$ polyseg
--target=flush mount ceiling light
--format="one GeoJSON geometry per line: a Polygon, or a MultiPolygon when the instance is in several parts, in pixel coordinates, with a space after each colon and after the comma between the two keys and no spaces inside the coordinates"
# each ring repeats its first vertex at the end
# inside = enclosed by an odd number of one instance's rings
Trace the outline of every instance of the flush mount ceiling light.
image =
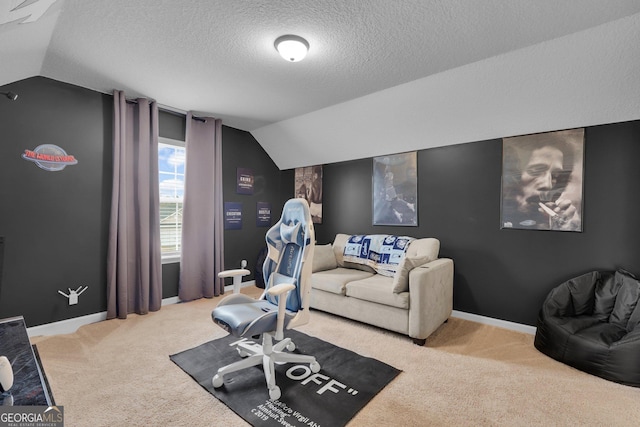
{"type": "Polygon", "coordinates": [[[285,60],[292,62],[297,62],[302,60],[307,54],[309,47],[309,43],[304,38],[293,35],[284,35],[276,38],[274,45],[276,49],[285,60]]]}

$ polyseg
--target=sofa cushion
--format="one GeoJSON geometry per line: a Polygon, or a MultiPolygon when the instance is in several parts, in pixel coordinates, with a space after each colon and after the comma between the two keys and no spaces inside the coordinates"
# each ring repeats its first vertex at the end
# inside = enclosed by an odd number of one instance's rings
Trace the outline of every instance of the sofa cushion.
{"type": "Polygon", "coordinates": [[[339,267],[335,269],[317,272],[311,275],[311,284],[313,288],[341,295],[345,295],[345,285],[352,281],[356,281],[370,277],[374,274],[359,270],[349,269],[339,267]]]}
{"type": "Polygon", "coordinates": [[[346,284],[346,295],[349,297],[360,299],[403,309],[409,309],[409,292],[399,293],[392,292],[393,286],[393,278],[383,276],[378,274],[361,280],[352,281],[346,284]]]}
{"type": "Polygon", "coordinates": [[[331,243],[326,245],[316,245],[314,249],[314,254],[312,264],[312,271],[313,273],[337,268],[337,264],[331,243]]]}
{"type": "Polygon", "coordinates": [[[432,238],[425,238],[412,241],[408,248],[405,257],[401,262],[396,273],[393,278],[393,293],[409,292],[409,273],[412,269],[437,259],[440,245],[439,240],[432,238]]]}
{"type": "Polygon", "coordinates": [[[371,267],[367,265],[354,263],[346,261],[345,260],[344,265],[345,268],[354,269],[374,274],[376,273],[374,269],[371,267]]]}

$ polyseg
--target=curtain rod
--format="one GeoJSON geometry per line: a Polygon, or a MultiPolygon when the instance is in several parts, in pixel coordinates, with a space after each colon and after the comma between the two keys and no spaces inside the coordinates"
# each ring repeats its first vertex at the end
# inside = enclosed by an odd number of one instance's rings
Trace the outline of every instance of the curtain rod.
{"type": "MultiPolygon", "coordinates": [[[[161,104],[158,104],[158,108],[169,112],[172,112],[185,115],[185,117],[188,113],[189,112],[176,108],[161,104]]],[[[206,120],[207,119],[192,115],[192,119],[197,121],[206,122],[206,120]]]]}
{"type": "MultiPolygon", "coordinates": [[[[159,109],[171,112],[187,115],[186,111],[160,104],[157,105],[159,109]]],[[[206,119],[198,116],[192,115],[192,119],[198,121],[202,122],[206,122],[206,119]]],[[[137,104],[137,99],[126,99],[124,100],[128,103],[137,104]]]]}
{"type": "MultiPolygon", "coordinates": [[[[159,109],[171,112],[187,115],[187,111],[166,105],[157,103],[159,109]]],[[[192,119],[197,121],[206,122],[205,118],[198,117],[196,116],[192,116],[192,119]]],[[[125,95],[125,101],[129,103],[137,103],[137,99],[126,99],[125,95]]],[[[101,92],[109,95],[113,95],[113,92],[101,92]]],[[[156,100],[149,100],[154,102],[156,100]]]]}

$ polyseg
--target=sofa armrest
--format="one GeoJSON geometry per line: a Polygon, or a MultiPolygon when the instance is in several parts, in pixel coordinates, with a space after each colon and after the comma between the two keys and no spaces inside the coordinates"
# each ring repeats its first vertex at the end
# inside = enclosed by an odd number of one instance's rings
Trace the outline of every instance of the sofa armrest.
{"type": "Polygon", "coordinates": [[[453,306],[453,284],[454,264],[452,259],[441,258],[413,269],[409,274],[409,289],[410,297],[408,335],[415,339],[425,339],[447,320],[451,314],[453,306]]]}

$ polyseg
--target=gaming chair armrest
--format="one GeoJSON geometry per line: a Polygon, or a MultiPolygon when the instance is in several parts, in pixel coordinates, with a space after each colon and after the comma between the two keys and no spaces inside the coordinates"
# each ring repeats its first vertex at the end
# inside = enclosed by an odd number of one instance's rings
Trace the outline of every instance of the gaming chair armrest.
{"type": "Polygon", "coordinates": [[[270,287],[267,291],[268,294],[272,296],[279,296],[294,289],[295,289],[295,285],[287,283],[283,283],[270,287]]]}
{"type": "Polygon", "coordinates": [[[286,297],[287,293],[294,289],[295,289],[295,285],[288,283],[283,283],[270,287],[267,291],[267,293],[272,296],[279,296],[278,303],[277,325],[275,339],[278,340],[282,340],[284,336],[283,331],[284,327],[284,323],[286,304],[287,299],[286,297]]]}
{"type": "Polygon", "coordinates": [[[250,274],[250,271],[246,269],[234,269],[230,270],[226,270],[219,273],[217,277],[222,278],[233,277],[233,293],[239,293],[241,285],[242,277],[250,274]]]}
{"type": "Polygon", "coordinates": [[[218,275],[220,278],[231,277],[238,275],[243,276],[250,274],[250,271],[246,269],[232,269],[230,270],[226,270],[219,273],[218,275]]]}

